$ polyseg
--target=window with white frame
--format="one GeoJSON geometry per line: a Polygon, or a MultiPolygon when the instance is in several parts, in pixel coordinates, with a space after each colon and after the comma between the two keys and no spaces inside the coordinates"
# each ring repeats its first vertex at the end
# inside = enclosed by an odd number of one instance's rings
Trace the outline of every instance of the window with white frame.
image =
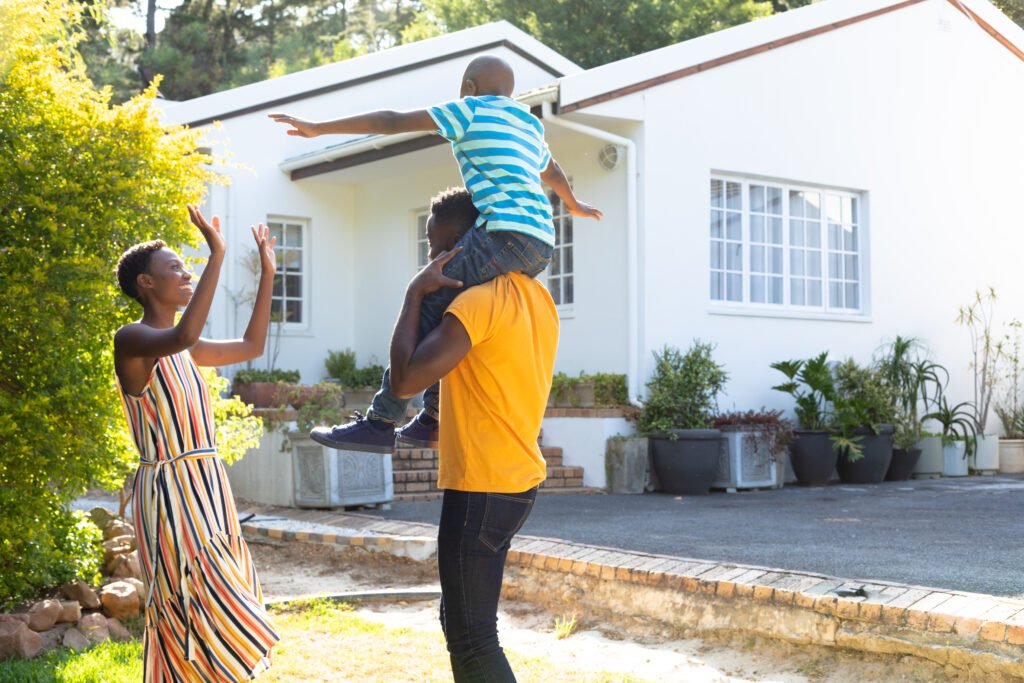
{"type": "Polygon", "coordinates": [[[292,324],[304,325],[308,323],[308,311],[305,303],[306,281],[307,277],[304,253],[307,240],[308,223],[300,219],[267,218],[270,237],[276,237],[275,252],[277,263],[277,272],[274,279],[271,306],[271,320],[292,324]]]}
{"type": "Polygon", "coordinates": [[[855,193],[839,190],[814,188],[784,183],[728,177],[712,177],[710,183],[710,297],[712,301],[786,310],[840,313],[861,313],[863,308],[860,197],[855,193]]]}
{"type": "Polygon", "coordinates": [[[416,213],[415,229],[416,271],[420,270],[426,266],[429,262],[429,246],[426,231],[426,224],[430,214],[429,210],[416,213]]]}
{"type": "Polygon", "coordinates": [[[550,265],[547,271],[547,286],[555,304],[559,306],[568,306],[574,303],[574,270],[573,247],[573,217],[565,208],[564,204],[556,194],[550,192],[549,197],[552,208],[553,223],[555,232],[555,244],[550,265]]]}

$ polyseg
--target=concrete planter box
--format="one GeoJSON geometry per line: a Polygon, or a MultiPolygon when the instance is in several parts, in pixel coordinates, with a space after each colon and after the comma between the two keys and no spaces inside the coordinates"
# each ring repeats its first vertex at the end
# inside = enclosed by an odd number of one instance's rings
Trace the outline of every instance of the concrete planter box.
{"type": "Polygon", "coordinates": [[[758,441],[762,433],[755,428],[732,427],[721,427],[722,434],[721,447],[715,479],[712,483],[712,488],[730,490],[757,488],[781,488],[783,484],[784,470],[784,462],[766,451],[768,447],[758,441]]]}
{"type": "Polygon", "coordinates": [[[948,477],[954,477],[967,476],[968,472],[968,462],[965,454],[966,446],[966,441],[954,441],[953,443],[943,446],[943,468],[942,475],[948,477]]]}
{"type": "Polygon", "coordinates": [[[995,474],[999,469],[999,438],[995,435],[977,436],[974,452],[968,456],[968,464],[971,471],[983,474],[995,474]]]}
{"type": "Polygon", "coordinates": [[[943,451],[942,438],[938,436],[923,437],[915,446],[921,450],[921,454],[913,470],[913,478],[932,478],[941,476],[943,472],[943,451]]]}
{"type": "Polygon", "coordinates": [[[999,473],[1020,473],[1024,472],[1024,439],[1001,439],[999,442],[999,473]]]}
{"type": "Polygon", "coordinates": [[[648,439],[644,437],[627,437],[618,436],[607,439],[606,462],[607,491],[613,494],[644,494],[648,481],[648,439]]]}
{"type": "Polygon", "coordinates": [[[291,443],[293,468],[295,506],[306,508],[324,508],[389,503],[393,498],[393,478],[391,454],[387,454],[331,449],[314,442],[305,433],[291,432],[288,436],[291,443]]]}

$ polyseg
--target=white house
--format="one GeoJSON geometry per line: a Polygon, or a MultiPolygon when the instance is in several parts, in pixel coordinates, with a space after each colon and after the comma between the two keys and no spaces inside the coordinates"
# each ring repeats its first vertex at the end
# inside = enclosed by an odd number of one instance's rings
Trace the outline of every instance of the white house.
{"type": "MultiPolygon", "coordinates": [[[[248,225],[266,221],[283,231],[284,290],[278,304],[291,314],[281,336],[278,367],[299,369],[305,382],[322,378],[327,350],[353,348],[361,361],[386,361],[387,343],[406,282],[422,262],[422,219],[431,194],[460,181],[449,147],[436,135],[407,135],[390,138],[290,137],[265,114],[280,110],[318,120],[375,108],[415,109],[457,96],[460,73],[473,54],[498,53],[514,64],[520,97],[541,113],[551,148],[581,198],[605,210],[603,222],[559,218],[559,266],[545,275],[563,317],[558,369],[567,372],[626,372],[632,396],[640,394],[653,366],[652,352],[667,344],[686,349],[695,337],[714,343],[731,376],[723,408],[788,407],[788,399],[769,388],[781,379],[770,362],[828,352],[866,360],[882,340],[899,334],[924,339],[953,375],[951,390],[957,400],[970,398],[969,341],[953,319],[978,288],[995,287],[1000,319],[1024,317],[1024,282],[1018,265],[1024,246],[1024,32],[985,0],[826,0],[813,5],[585,71],[504,21],[169,106],[166,115],[174,123],[211,127],[209,138],[238,164],[219,169],[231,177],[230,187],[213,189],[209,208],[223,217],[235,256],[249,249],[248,225]]],[[[229,259],[214,316],[213,334],[238,334],[247,319],[231,300],[252,278],[235,259],[229,259]]]]}

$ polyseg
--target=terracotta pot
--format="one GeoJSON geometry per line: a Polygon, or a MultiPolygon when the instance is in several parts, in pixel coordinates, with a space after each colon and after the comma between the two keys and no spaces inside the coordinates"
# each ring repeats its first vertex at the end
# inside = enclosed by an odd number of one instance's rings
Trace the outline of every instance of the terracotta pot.
{"type": "MultiPolygon", "coordinates": [[[[243,383],[235,382],[233,385],[233,392],[244,402],[253,405],[254,408],[267,408],[278,407],[279,388],[277,383],[273,382],[259,382],[243,383]]],[[[283,398],[288,398],[286,394],[283,398]]]]}

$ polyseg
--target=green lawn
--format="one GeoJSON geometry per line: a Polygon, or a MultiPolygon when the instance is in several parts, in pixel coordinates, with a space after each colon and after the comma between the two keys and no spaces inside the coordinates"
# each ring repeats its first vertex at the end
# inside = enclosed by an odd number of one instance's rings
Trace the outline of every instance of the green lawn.
{"type": "MultiPolygon", "coordinates": [[[[440,632],[388,627],[359,616],[350,607],[316,599],[271,609],[283,641],[274,650],[272,668],[257,680],[267,683],[291,681],[334,683],[345,681],[364,683],[392,683],[399,680],[414,680],[426,683],[449,683],[451,679],[448,655],[440,632]]],[[[30,661],[9,661],[0,663],[0,683],[138,683],[142,678],[141,643],[115,643],[107,642],[80,653],[58,652],[30,661]]],[[[506,651],[521,683],[556,681],[563,683],[646,683],[641,679],[621,673],[586,673],[564,669],[546,659],[526,656],[516,652],[506,651]]]]}

